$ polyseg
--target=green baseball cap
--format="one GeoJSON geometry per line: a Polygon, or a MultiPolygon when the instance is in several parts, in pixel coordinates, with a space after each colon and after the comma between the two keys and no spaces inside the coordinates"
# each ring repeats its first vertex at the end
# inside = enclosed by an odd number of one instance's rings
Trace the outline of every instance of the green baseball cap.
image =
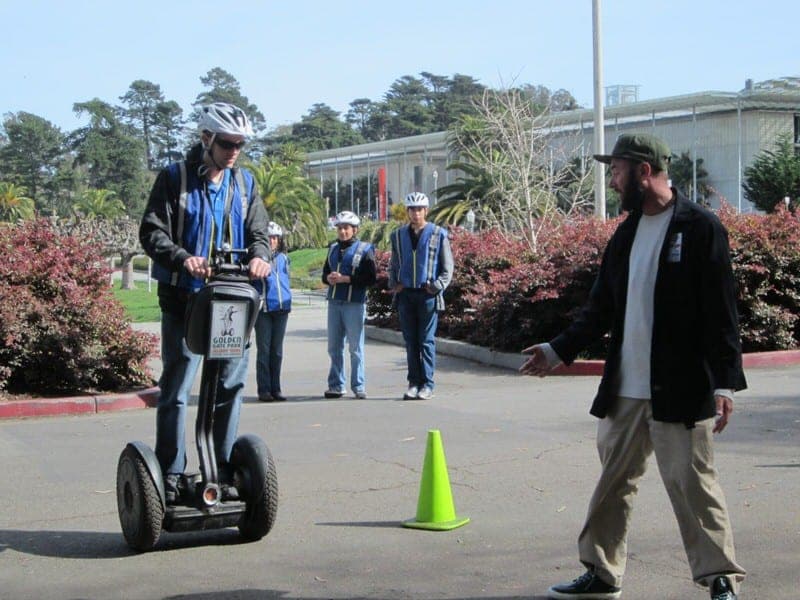
{"type": "Polygon", "coordinates": [[[647,162],[660,171],[667,171],[671,158],[671,150],[664,141],[652,135],[644,134],[624,134],[619,136],[610,155],[595,154],[593,159],[609,165],[612,159],[625,159],[637,162],[647,162]]]}

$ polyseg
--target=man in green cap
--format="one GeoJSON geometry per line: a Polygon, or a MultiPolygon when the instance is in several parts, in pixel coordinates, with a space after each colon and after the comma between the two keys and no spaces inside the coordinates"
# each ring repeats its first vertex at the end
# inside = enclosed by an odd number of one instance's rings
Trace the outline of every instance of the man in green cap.
{"type": "Polygon", "coordinates": [[[610,332],[610,342],[602,379],[590,412],[598,418],[597,445],[602,469],[579,539],[579,559],[588,570],[574,581],[551,586],[548,597],[560,599],[610,599],[620,597],[627,556],[626,538],[633,502],[649,456],[655,453],[659,471],[673,507],[695,582],[709,587],[712,600],[735,600],[739,583],[746,573],[736,562],[731,527],[723,493],[713,465],[712,436],[724,430],[733,412],[733,392],[745,388],[734,284],[727,233],[715,214],[688,200],[669,185],[668,173],[671,151],[662,140],[647,134],[621,134],[610,155],[595,155],[595,159],[610,166],[612,188],[620,195],[623,209],[629,213],[608,242],[590,297],[573,323],[552,341],[527,347],[523,352],[531,355],[519,370],[523,374],[543,376],[561,363],[571,364],[583,347],[610,332]]]}

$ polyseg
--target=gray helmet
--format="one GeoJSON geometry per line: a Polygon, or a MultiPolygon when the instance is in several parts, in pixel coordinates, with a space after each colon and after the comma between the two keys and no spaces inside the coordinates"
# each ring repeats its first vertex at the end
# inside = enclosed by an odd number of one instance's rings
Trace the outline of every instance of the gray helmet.
{"type": "Polygon", "coordinates": [[[412,207],[429,207],[429,198],[423,193],[417,192],[413,192],[408,194],[405,198],[405,205],[407,208],[412,207]]]}
{"type": "Polygon", "coordinates": [[[270,221],[267,227],[267,236],[274,236],[283,237],[283,230],[280,225],[274,222],[270,221]]]}
{"type": "Polygon", "coordinates": [[[254,132],[246,115],[241,109],[231,104],[225,103],[214,103],[202,107],[198,126],[201,131],[207,131],[213,134],[226,134],[245,137],[252,136],[254,132]]]}
{"type": "Polygon", "coordinates": [[[358,227],[360,223],[360,219],[357,215],[350,211],[343,211],[336,215],[335,222],[335,226],[346,224],[348,224],[354,227],[358,227]]]}

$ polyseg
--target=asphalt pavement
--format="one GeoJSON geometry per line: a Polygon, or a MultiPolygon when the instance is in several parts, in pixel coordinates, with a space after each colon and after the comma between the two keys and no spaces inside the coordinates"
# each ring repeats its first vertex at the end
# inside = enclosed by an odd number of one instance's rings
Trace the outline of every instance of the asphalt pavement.
{"type": "MultiPolygon", "coordinates": [[[[323,303],[298,304],[289,319],[283,376],[288,403],[258,403],[251,367],[239,432],[259,434],[269,445],[277,465],[280,500],[274,531],[257,543],[241,543],[235,529],[163,535],[154,552],[139,555],[127,547],[120,532],[114,488],[117,458],[128,440],[155,441],[153,409],[0,421],[0,453],[5,483],[0,490],[0,599],[169,599],[312,600],[328,598],[410,599],[489,599],[544,598],[549,585],[581,574],[575,543],[599,469],[594,444],[596,420],[587,413],[598,377],[521,377],[509,368],[490,367],[461,357],[439,356],[435,398],[421,403],[399,400],[406,386],[404,351],[397,344],[368,340],[366,348],[367,399],[323,400],[328,364],[323,303]],[[400,522],[415,516],[427,431],[441,430],[456,512],[471,523],[447,533],[400,528],[400,522]]],[[[732,424],[716,439],[716,461],[733,522],[738,560],[750,573],[742,588],[742,600],[797,597],[800,538],[800,367],[748,369],[749,390],[738,394],[732,424]]],[[[668,500],[652,459],[639,491],[630,532],[628,568],[622,598],[671,600],[709,597],[692,582],[668,500]]],[[[190,468],[196,468],[192,407],[187,428],[190,468]]]]}

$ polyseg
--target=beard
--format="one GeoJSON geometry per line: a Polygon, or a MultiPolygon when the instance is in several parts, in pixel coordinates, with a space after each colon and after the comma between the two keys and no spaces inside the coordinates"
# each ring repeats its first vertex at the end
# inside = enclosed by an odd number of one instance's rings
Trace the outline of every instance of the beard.
{"type": "Polygon", "coordinates": [[[635,176],[635,168],[633,165],[628,174],[627,181],[625,187],[620,195],[621,207],[623,211],[630,212],[634,212],[641,211],[644,199],[644,192],[639,186],[635,176]]]}

